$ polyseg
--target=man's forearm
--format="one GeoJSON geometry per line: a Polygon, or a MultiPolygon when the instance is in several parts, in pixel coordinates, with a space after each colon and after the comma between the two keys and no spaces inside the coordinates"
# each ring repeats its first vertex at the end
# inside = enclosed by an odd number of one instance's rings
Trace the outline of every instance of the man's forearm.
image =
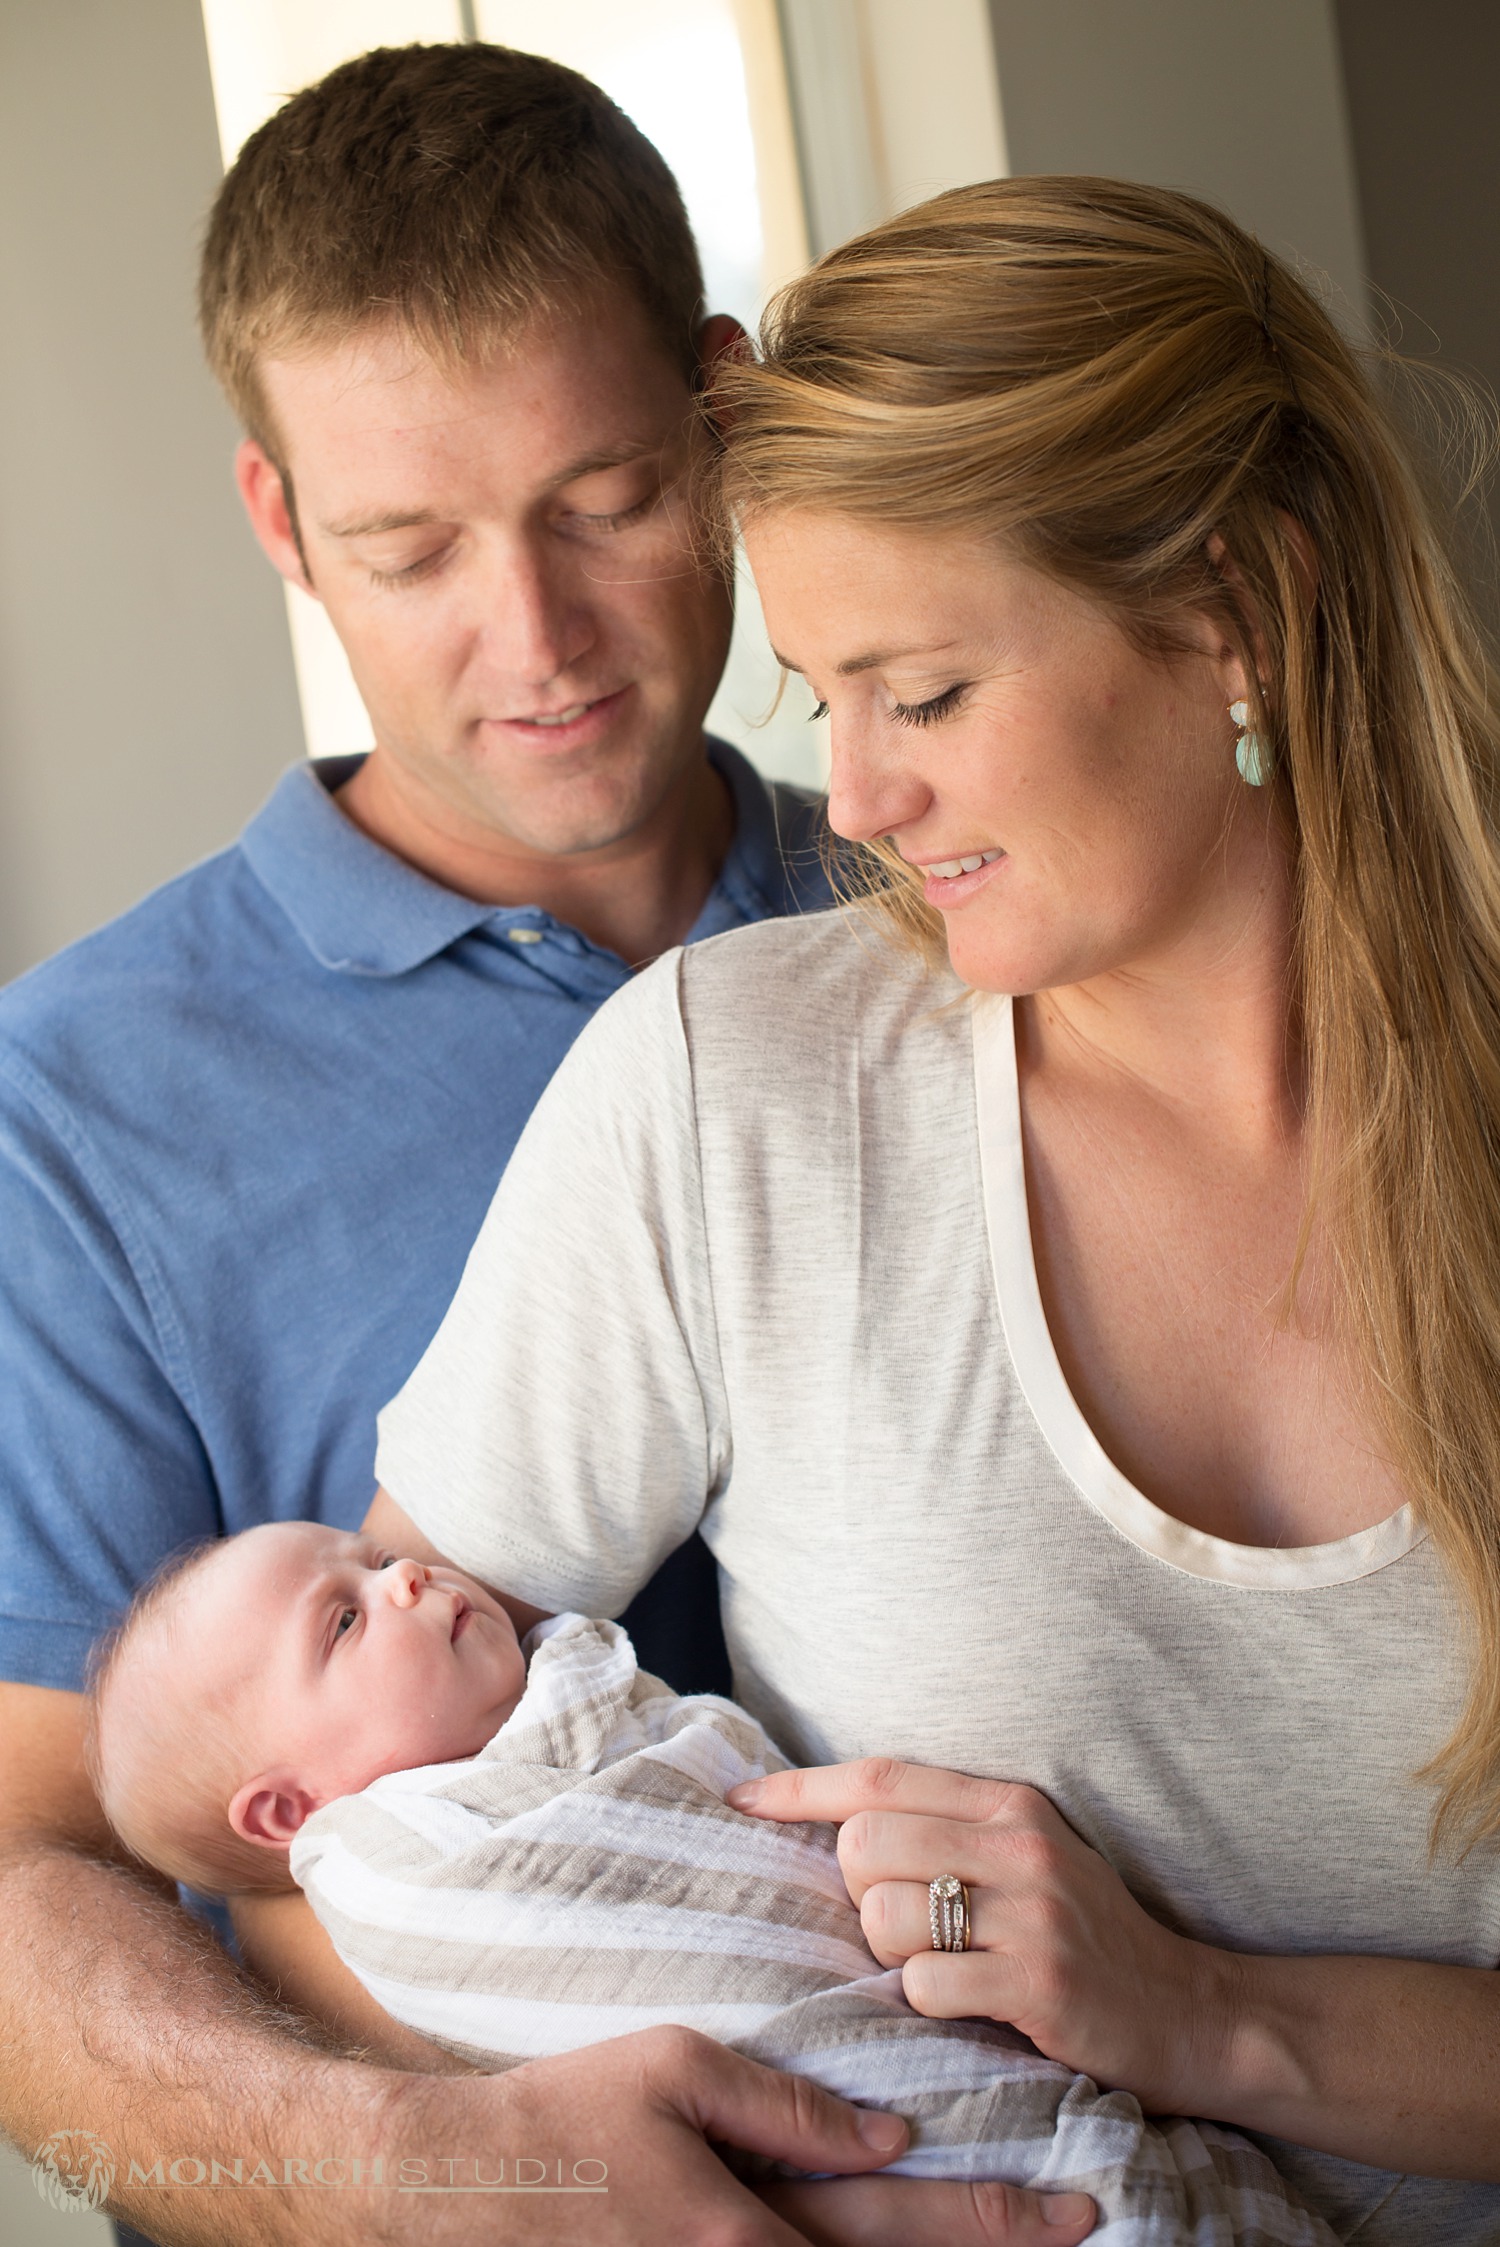
{"type": "MultiPolygon", "coordinates": [[[[107,2141],[117,2164],[111,2209],[154,2233],[209,2247],[325,2237],[309,2192],[171,2191],[147,2182],[159,2157],[190,2181],[217,2159],[229,2168],[240,2157],[248,2173],[260,2157],[279,2181],[289,2160],[373,2156],[405,2077],[365,2066],[319,2044],[314,2031],[263,1998],[179,1907],[125,1870],[55,1845],[11,1849],[0,1862],[0,1914],[7,1936],[0,2002],[0,2125],[28,2153],[56,2131],[85,2130],[107,2141]]],[[[362,2236],[341,2223],[328,2238],[362,2236]]]]}

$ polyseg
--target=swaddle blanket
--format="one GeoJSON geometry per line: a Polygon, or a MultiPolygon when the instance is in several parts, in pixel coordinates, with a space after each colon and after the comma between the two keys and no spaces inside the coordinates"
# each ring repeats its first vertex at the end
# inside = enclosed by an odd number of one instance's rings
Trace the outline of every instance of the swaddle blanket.
{"type": "Polygon", "coordinates": [[[391,2016],[486,2068],[509,2066],[657,2024],[684,2024],[856,2101],[898,2111],[912,2124],[912,2145],[893,2171],[926,2177],[985,2178],[1094,2195],[1109,2245],[1269,2243],[1327,2247],[1335,2235],[1292,2197],[1267,2158],[1237,2134],[1209,2123],[1144,2119],[1136,2101],[1040,2056],[1024,2038],[990,2023],[928,2021],[906,2007],[898,1973],[879,1970],[841,1878],[831,1827],[759,1823],[725,1805],[726,1790],[787,1763],[750,1715],[716,1696],[681,1697],[637,1667],[629,1639],[615,1624],[562,1615],[533,1632],[527,1688],[514,1713],[477,1758],[389,1775],[313,1814],[292,1844],[291,1869],[346,1964],[391,2016]]]}

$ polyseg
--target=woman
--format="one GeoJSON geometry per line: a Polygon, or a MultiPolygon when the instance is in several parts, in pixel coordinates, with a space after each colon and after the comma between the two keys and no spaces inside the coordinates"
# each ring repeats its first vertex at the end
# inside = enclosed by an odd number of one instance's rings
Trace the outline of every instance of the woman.
{"type": "Polygon", "coordinates": [[[1363,2243],[1500,2238],[1500,891],[1496,727],[1474,635],[1388,421],[1331,322],[1292,275],[1224,218],[1184,197],[1108,182],[1046,179],[960,190],[838,250],[782,296],[762,360],[724,378],[725,496],[741,522],[776,645],[833,715],[832,826],[874,858],[870,903],[905,955],[847,916],[768,926],[663,961],[608,1007],[561,1070],[516,1154],[444,1329],[383,1425],[382,1483],[439,1550],[527,1601],[613,1612],[699,1520],[719,1560],[738,1691],[801,1761],[902,1760],[769,1783],[756,1808],[845,1820],[844,1863],[873,1943],[930,2013],[989,2012],[1158,2110],[1199,2112],[1258,2132],[1312,2203],[1363,2243]],[[928,1883],[966,1884],[969,1955],[936,1956],[928,1883]]]}

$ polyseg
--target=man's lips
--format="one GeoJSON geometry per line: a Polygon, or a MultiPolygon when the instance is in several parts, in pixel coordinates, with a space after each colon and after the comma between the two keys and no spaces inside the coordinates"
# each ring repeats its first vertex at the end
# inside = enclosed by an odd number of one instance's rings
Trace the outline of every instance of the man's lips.
{"type": "Polygon", "coordinates": [[[610,723],[631,689],[628,685],[603,695],[558,704],[556,708],[481,719],[479,724],[504,730],[513,739],[523,739],[543,751],[570,747],[592,739],[610,723]]]}

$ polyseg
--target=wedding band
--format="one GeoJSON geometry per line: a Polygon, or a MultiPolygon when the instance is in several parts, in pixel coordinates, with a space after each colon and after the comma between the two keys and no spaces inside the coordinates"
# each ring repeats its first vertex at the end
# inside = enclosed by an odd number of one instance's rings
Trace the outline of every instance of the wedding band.
{"type": "Polygon", "coordinates": [[[968,1889],[956,1876],[935,1877],[929,1884],[929,1900],[932,1950],[942,1952],[964,1952],[970,1947],[970,1910],[968,1889]]]}

